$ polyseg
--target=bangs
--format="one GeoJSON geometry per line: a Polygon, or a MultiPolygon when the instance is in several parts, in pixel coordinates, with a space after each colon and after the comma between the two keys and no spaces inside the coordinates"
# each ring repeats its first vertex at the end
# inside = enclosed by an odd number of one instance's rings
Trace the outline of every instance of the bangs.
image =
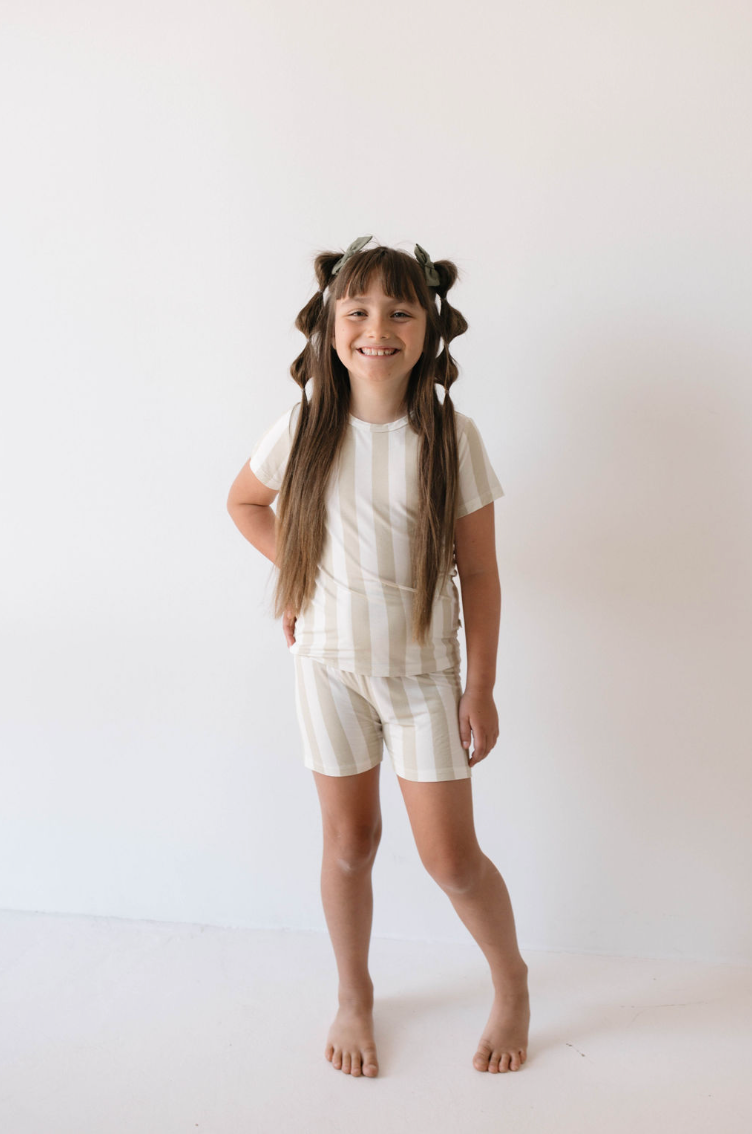
{"type": "Polygon", "coordinates": [[[381,246],[361,253],[345,264],[336,282],[334,293],[336,299],[365,295],[372,280],[380,280],[384,293],[391,299],[426,306],[425,288],[420,289],[420,265],[407,254],[397,250],[381,246]]]}

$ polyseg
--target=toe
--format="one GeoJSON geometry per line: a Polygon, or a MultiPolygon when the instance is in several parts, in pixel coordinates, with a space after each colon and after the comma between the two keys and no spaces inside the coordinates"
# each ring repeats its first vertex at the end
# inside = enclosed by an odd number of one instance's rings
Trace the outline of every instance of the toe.
{"type": "Polygon", "coordinates": [[[336,1048],[335,1047],[332,1060],[333,1066],[337,1069],[341,1069],[342,1065],[342,1053],[340,1049],[336,1048]]]}
{"type": "Polygon", "coordinates": [[[511,1054],[510,1065],[510,1070],[516,1071],[520,1068],[521,1064],[520,1055],[519,1051],[516,1051],[511,1054]]]}
{"type": "Polygon", "coordinates": [[[376,1076],[378,1073],[378,1062],[376,1056],[375,1050],[367,1049],[365,1050],[363,1060],[363,1074],[369,1076],[376,1076]]]}
{"type": "Polygon", "coordinates": [[[361,1052],[356,1052],[352,1054],[351,1069],[351,1074],[354,1076],[360,1076],[362,1068],[361,1063],[361,1052]]]}
{"type": "Polygon", "coordinates": [[[473,1064],[476,1069],[480,1071],[487,1071],[489,1068],[489,1052],[481,1048],[480,1047],[473,1058],[473,1064]]]}
{"type": "Polygon", "coordinates": [[[498,1073],[499,1069],[500,1052],[492,1052],[491,1056],[489,1060],[488,1067],[489,1072],[498,1073]]]}
{"type": "Polygon", "coordinates": [[[351,1070],[351,1053],[348,1051],[343,1054],[342,1069],[344,1073],[349,1074],[351,1070]]]}
{"type": "Polygon", "coordinates": [[[325,1051],[325,1058],[331,1062],[334,1052],[334,1048],[332,1044],[327,1044],[325,1051]]]}
{"type": "Polygon", "coordinates": [[[501,1057],[499,1064],[499,1068],[500,1072],[504,1072],[508,1071],[509,1067],[510,1055],[508,1052],[504,1052],[501,1057]]]}

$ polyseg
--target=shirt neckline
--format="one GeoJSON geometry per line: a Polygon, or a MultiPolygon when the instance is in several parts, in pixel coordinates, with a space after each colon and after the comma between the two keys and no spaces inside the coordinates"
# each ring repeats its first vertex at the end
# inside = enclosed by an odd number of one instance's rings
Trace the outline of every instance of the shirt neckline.
{"type": "Polygon", "coordinates": [[[391,422],[383,423],[370,423],[356,417],[352,414],[349,414],[351,424],[364,431],[370,432],[395,430],[404,426],[408,423],[409,415],[405,415],[391,422]]]}

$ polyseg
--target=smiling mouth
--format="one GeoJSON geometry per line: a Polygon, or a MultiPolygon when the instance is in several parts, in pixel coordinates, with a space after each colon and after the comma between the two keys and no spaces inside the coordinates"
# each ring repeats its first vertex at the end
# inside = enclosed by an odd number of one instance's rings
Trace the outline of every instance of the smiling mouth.
{"type": "Polygon", "coordinates": [[[381,349],[377,348],[372,350],[365,348],[357,348],[358,352],[367,357],[389,357],[397,353],[397,348],[385,349],[381,349]]]}

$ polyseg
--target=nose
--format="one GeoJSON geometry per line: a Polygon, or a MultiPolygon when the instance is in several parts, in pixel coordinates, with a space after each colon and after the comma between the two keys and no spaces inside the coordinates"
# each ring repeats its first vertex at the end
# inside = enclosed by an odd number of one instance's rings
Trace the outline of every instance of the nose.
{"type": "Polygon", "coordinates": [[[386,317],[377,314],[372,317],[368,332],[368,338],[388,339],[391,333],[386,325],[386,317]]]}

